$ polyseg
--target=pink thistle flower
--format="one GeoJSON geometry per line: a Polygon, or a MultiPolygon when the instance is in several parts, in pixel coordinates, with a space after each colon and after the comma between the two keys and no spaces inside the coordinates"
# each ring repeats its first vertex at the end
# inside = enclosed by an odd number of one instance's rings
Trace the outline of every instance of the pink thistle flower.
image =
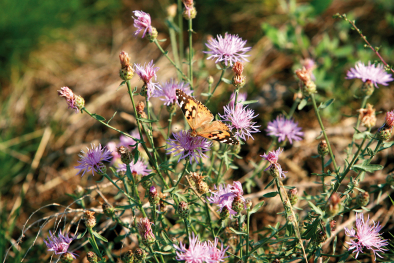
{"type": "Polygon", "coordinates": [[[137,226],[138,226],[138,230],[141,237],[142,237],[143,241],[148,243],[152,243],[155,241],[155,237],[152,230],[151,226],[153,223],[148,220],[150,219],[146,218],[140,218],[140,221],[137,226]]]}
{"type": "Polygon", "coordinates": [[[142,11],[133,11],[133,13],[136,17],[137,18],[133,17],[134,21],[134,27],[138,28],[137,29],[135,33],[135,35],[137,35],[142,31],[143,31],[142,38],[144,38],[147,31],[148,31],[149,34],[152,33],[151,18],[149,14],[142,11]]]}
{"type": "Polygon", "coordinates": [[[254,139],[251,133],[256,133],[261,131],[259,129],[260,125],[254,125],[257,123],[251,120],[259,115],[254,115],[254,111],[246,107],[248,106],[243,106],[239,107],[237,103],[236,107],[230,105],[224,106],[224,115],[218,114],[222,119],[231,123],[229,128],[234,128],[237,130],[235,134],[236,136],[245,140],[247,139],[246,137],[254,139]]]}
{"type": "Polygon", "coordinates": [[[164,105],[168,106],[176,103],[177,99],[176,98],[176,89],[180,89],[188,95],[192,95],[193,91],[191,91],[188,83],[182,82],[181,81],[178,85],[172,78],[171,80],[162,85],[160,90],[155,90],[153,94],[154,97],[165,97],[160,99],[160,100],[164,101],[164,105]]]}
{"type": "Polygon", "coordinates": [[[259,155],[270,163],[270,165],[264,170],[266,171],[270,169],[273,166],[278,170],[280,178],[281,177],[286,178],[285,173],[287,173],[287,172],[282,170],[281,166],[278,162],[279,154],[284,150],[279,147],[276,151],[272,151],[267,154],[261,155],[259,155]]]}
{"type": "Polygon", "coordinates": [[[389,110],[386,114],[385,120],[385,124],[388,126],[386,127],[390,127],[390,128],[394,126],[394,110],[390,112],[389,110]]]}
{"type": "Polygon", "coordinates": [[[216,58],[215,64],[219,62],[224,61],[226,66],[230,65],[231,67],[235,62],[242,61],[249,61],[245,58],[251,55],[245,55],[245,53],[249,51],[252,47],[244,47],[247,41],[243,41],[238,35],[232,35],[226,33],[224,38],[220,35],[217,36],[217,39],[211,38],[206,45],[211,51],[204,51],[204,53],[211,55],[206,59],[212,59],[216,58]]]}
{"type": "MultiPolygon", "coordinates": [[[[133,161],[128,165],[130,165],[130,169],[132,174],[135,175],[148,176],[151,171],[152,170],[148,169],[148,166],[140,157],[135,164],[133,161]]],[[[122,171],[126,172],[127,171],[127,167],[126,164],[122,163],[118,165],[117,173],[118,172],[122,171]]]]}
{"type": "Polygon", "coordinates": [[[218,239],[216,236],[213,243],[210,241],[209,240],[207,245],[209,249],[209,253],[210,261],[207,261],[211,263],[216,263],[223,262],[225,258],[228,258],[228,256],[225,256],[226,251],[228,250],[229,246],[227,246],[224,250],[223,243],[221,243],[221,248],[219,249],[217,248],[218,244],[218,239]]]}
{"type": "Polygon", "coordinates": [[[379,222],[369,225],[369,215],[366,223],[364,220],[364,216],[361,212],[361,214],[356,214],[356,224],[357,232],[353,228],[351,229],[345,228],[345,234],[350,237],[355,238],[349,242],[347,242],[350,246],[348,250],[353,250],[353,253],[357,252],[355,259],[357,258],[359,253],[363,253],[362,249],[365,248],[373,251],[376,261],[376,255],[381,258],[383,258],[378,252],[383,253],[389,249],[381,248],[389,244],[388,240],[382,238],[379,232],[382,228],[379,222]]]}
{"type": "MultiPolygon", "coordinates": [[[[131,145],[135,145],[136,143],[137,142],[133,139],[129,137],[124,135],[120,135],[119,139],[120,141],[118,145],[118,147],[122,146],[127,147],[130,149],[134,148],[129,146],[131,145]]],[[[140,135],[138,129],[136,128],[129,134],[133,137],[137,139],[140,139],[140,135]]]]}
{"type": "Polygon", "coordinates": [[[301,132],[301,127],[298,127],[298,123],[293,121],[293,119],[287,119],[283,116],[278,116],[276,119],[268,123],[266,131],[267,131],[268,135],[278,137],[279,142],[283,141],[287,138],[291,145],[293,140],[298,141],[303,139],[299,136],[301,136],[305,133],[301,132]]]}
{"type": "Polygon", "coordinates": [[[174,139],[167,139],[167,143],[169,146],[167,150],[167,154],[176,153],[175,156],[180,156],[179,161],[188,157],[191,165],[193,158],[197,163],[199,158],[204,158],[208,157],[203,153],[210,150],[211,142],[206,139],[202,137],[194,137],[190,135],[190,132],[186,131],[181,131],[177,133],[173,133],[174,139]]]}
{"type": "Polygon", "coordinates": [[[232,209],[232,204],[235,197],[237,196],[241,197],[241,200],[244,201],[242,186],[240,182],[236,181],[231,185],[219,185],[219,189],[217,189],[216,184],[214,187],[215,191],[209,191],[211,192],[211,196],[206,199],[211,203],[216,204],[220,207],[219,208],[220,213],[225,206],[230,211],[230,216],[235,215],[238,213],[232,209]]]}
{"type": "Polygon", "coordinates": [[[59,237],[57,237],[50,232],[52,231],[49,231],[50,236],[46,238],[49,240],[47,242],[44,238],[44,242],[48,248],[48,251],[52,251],[57,255],[65,254],[66,253],[70,253],[74,259],[75,259],[77,255],[76,254],[69,251],[68,251],[70,244],[75,238],[71,238],[67,235],[69,234],[63,235],[60,230],[58,236],[59,237]]]}
{"type": "Polygon", "coordinates": [[[110,151],[106,149],[106,147],[102,148],[101,144],[99,144],[96,148],[93,143],[92,146],[91,144],[92,149],[87,148],[87,153],[85,153],[82,149],[80,156],[79,154],[80,160],[78,161],[79,165],[74,167],[74,168],[79,169],[78,174],[82,171],[82,176],[87,172],[91,171],[94,177],[94,172],[98,173],[103,161],[108,161],[112,158],[111,153],[110,151]]]}
{"type": "Polygon", "coordinates": [[[115,142],[111,142],[107,143],[106,147],[110,152],[111,150],[111,154],[113,158],[112,157],[112,162],[110,163],[112,163],[117,159],[121,157],[117,150],[117,146],[115,142]]]}
{"type": "Polygon", "coordinates": [[[78,112],[79,110],[76,104],[76,102],[73,91],[70,88],[66,87],[62,87],[60,88],[62,89],[58,90],[58,94],[60,97],[64,97],[68,105],[68,107],[74,109],[78,112]]]}
{"type": "Polygon", "coordinates": [[[187,263],[197,263],[210,262],[211,256],[210,250],[206,242],[202,243],[199,239],[197,235],[196,237],[193,232],[192,233],[191,237],[189,237],[189,245],[187,249],[186,250],[186,245],[181,242],[180,242],[179,246],[175,245],[176,244],[173,245],[176,250],[176,255],[177,253],[176,259],[179,261],[184,261],[187,263]]]}
{"type": "Polygon", "coordinates": [[[355,66],[355,68],[351,68],[347,73],[347,79],[352,79],[357,78],[362,80],[363,82],[370,81],[374,84],[376,88],[378,88],[377,84],[382,84],[380,85],[388,86],[388,82],[394,81],[393,80],[392,75],[386,72],[385,72],[384,68],[382,64],[375,65],[373,64],[369,61],[367,66],[366,66],[361,62],[357,62],[355,66]]]}
{"type": "Polygon", "coordinates": [[[159,68],[158,67],[154,67],[153,60],[151,62],[146,65],[142,66],[139,64],[134,64],[135,71],[146,86],[147,90],[147,95],[148,99],[152,96],[155,90],[156,89],[160,89],[158,83],[154,83],[152,79],[156,80],[157,78],[156,72],[157,72],[159,68]]]}

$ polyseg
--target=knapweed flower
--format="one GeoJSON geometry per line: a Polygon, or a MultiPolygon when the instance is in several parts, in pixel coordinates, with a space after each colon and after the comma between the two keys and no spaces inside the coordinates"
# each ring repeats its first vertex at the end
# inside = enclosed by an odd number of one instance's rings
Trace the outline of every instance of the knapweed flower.
{"type": "Polygon", "coordinates": [[[388,127],[392,128],[394,125],[394,110],[392,111],[388,111],[386,114],[385,121],[385,125],[388,127]]]}
{"type": "MultiPolygon", "coordinates": [[[[137,142],[133,139],[129,137],[124,135],[120,135],[119,139],[120,141],[117,147],[122,146],[131,148],[130,145],[135,145],[136,143],[137,142]]],[[[137,139],[140,139],[140,135],[138,129],[136,128],[129,134],[133,137],[137,139]]]]}
{"type": "Polygon", "coordinates": [[[376,255],[381,258],[383,258],[378,252],[385,253],[383,252],[389,250],[382,247],[389,245],[388,240],[382,238],[379,232],[382,228],[379,222],[375,223],[374,221],[372,225],[369,224],[369,216],[365,223],[364,219],[364,215],[362,214],[356,214],[356,230],[352,229],[345,228],[345,232],[347,236],[355,238],[349,242],[347,242],[350,246],[347,250],[353,250],[353,253],[357,253],[355,258],[358,258],[359,253],[363,253],[363,248],[365,248],[373,251],[376,261],[376,255]]]}
{"type": "Polygon", "coordinates": [[[381,64],[376,65],[372,64],[372,66],[370,61],[369,60],[367,67],[364,63],[360,62],[357,62],[354,68],[351,68],[347,73],[347,79],[352,79],[356,78],[360,79],[364,82],[370,81],[374,84],[377,89],[379,84],[386,86],[388,85],[388,82],[393,81],[392,75],[386,72],[385,73],[384,66],[381,64]]]}
{"type": "Polygon", "coordinates": [[[211,142],[204,138],[199,136],[195,137],[191,136],[189,131],[181,131],[173,134],[174,139],[167,139],[167,143],[169,146],[167,150],[167,154],[176,153],[175,156],[180,156],[179,161],[188,157],[191,165],[193,158],[197,163],[199,158],[204,158],[207,156],[203,153],[210,150],[211,142]]]}
{"type": "Polygon", "coordinates": [[[372,105],[368,103],[366,108],[360,109],[358,110],[360,114],[359,117],[360,120],[362,125],[368,128],[372,128],[376,123],[376,119],[375,110],[372,105]]]}
{"type": "Polygon", "coordinates": [[[148,31],[149,34],[152,33],[151,19],[150,15],[142,11],[133,11],[133,14],[137,17],[133,17],[134,21],[134,27],[138,28],[137,29],[135,33],[135,35],[139,34],[142,30],[143,31],[142,38],[144,38],[147,31],[148,31]]]}
{"type": "Polygon", "coordinates": [[[206,59],[216,59],[215,63],[223,61],[227,67],[228,65],[232,66],[234,62],[241,61],[249,61],[245,58],[251,55],[245,55],[245,53],[249,51],[252,47],[244,47],[247,41],[243,41],[238,35],[232,35],[226,33],[224,37],[220,35],[217,36],[217,39],[209,39],[206,45],[211,51],[204,51],[204,53],[211,55],[206,59]]]}
{"type": "Polygon", "coordinates": [[[315,81],[316,79],[312,71],[316,68],[316,66],[315,61],[309,58],[306,59],[302,60],[301,59],[301,63],[302,67],[303,67],[309,72],[311,79],[311,80],[315,81]]]}
{"type": "Polygon", "coordinates": [[[254,111],[246,107],[248,106],[243,106],[239,107],[237,103],[236,107],[230,104],[224,107],[224,114],[219,116],[225,121],[230,122],[230,128],[236,128],[236,136],[245,140],[247,139],[246,137],[254,139],[251,134],[252,133],[260,132],[259,128],[261,125],[254,125],[257,123],[251,120],[259,115],[254,115],[254,111]]]}
{"type": "Polygon", "coordinates": [[[209,254],[210,260],[206,262],[215,263],[224,262],[224,259],[229,257],[227,256],[225,256],[226,251],[228,250],[229,246],[225,248],[223,247],[223,243],[221,243],[221,247],[220,249],[216,246],[218,246],[218,239],[217,236],[214,240],[214,242],[208,241],[208,243],[207,245],[209,249],[209,254]]]}
{"type": "Polygon", "coordinates": [[[155,90],[153,94],[154,97],[163,97],[165,98],[160,98],[163,102],[164,100],[164,105],[171,106],[169,105],[175,104],[177,100],[176,97],[176,89],[180,89],[181,90],[188,95],[191,95],[193,92],[190,88],[188,83],[183,82],[177,83],[172,79],[171,80],[167,82],[163,85],[161,86],[161,90],[155,90]]]}
{"type": "Polygon", "coordinates": [[[299,136],[303,136],[304,133],[302,132],[300,127],[298,127],[298,123],[296,121],[295,123],[293,119],[287,119],[283,116],[278,116],[276,119],[268,123],[266,131],[267,131],[268,135],[277,137],[279,142],[283,141],[287,138],[292,145],[293,140],[298,141],[303,139],[299,136]]]}
{"type": "Polygon", "coordinates": [[[245,200],[243,196],[243,192],[241,183],[237,181],[236,181],[232,184],[234,185],[227,184],[229,185],[219,185],[219,186],[218,190],[215,184],[214,188],[215,190],[211,192],[211,196],[206,199],[211,203],[216,204],[220,207],[219,208],[220,213],[225,206],[229,211],[230,213],[230,216],[235,215],[238,213],[232,209],[232,204],[234,200],[235,197],[239,197],[244,203],[246,201],[245,200]]]}
{"type": "MultiPolygon", "coordinates": [[[[148,166],[140,157],[135,164],[133,161],[128,165],[130,165],[130,169],[132,174],[135,175],[148,176],[151,171],[152,170],[148,169],[148,166]]],[[[125,163],[124,165],[123,163],[118,166],[117,172],[121,172],[122,171],[126,172],[127,171],[127,167],[125,163]]]]}
{"type": "Polygon", "coordinates": [[[153,77],[155,81],[157,77],[156,73],[159,68],[158,67],[154,67],[153,60],[151,62],[146,65],[142,66],[139,64],[134,64],[135,71],[144,83],[146,87],[147,96],[148,100],[153,94],[155,90],[156,89],[160,89],[159,85],[158,84],[153,82],[153,77]]]}
{"type": "Polygon", "coordinates": [[[176,259],[179,261],[184,261],[187,263],[198,263],[209,262],[210,258],[210,252],[208,248],[206,243],[202,243],[199,239],[197,235],[196,237],[192,231],[192,235],[189,238],[189,245],[187,249],[186,250],[186,245],[181,242],[180,242],[179,246],[175,245],[176,244],[173,245],[176,250],[176,255],[177,253],[176,259]]]}
{"type": "Polygon", "coordinates": [[[75,238],[71,238],[67,235],[69,234],[63,235],[60,230],[58,236],[59,237],[57,237],[50,232],[52,231],[49,231],[50,236],[46,238],[49,240],[47,242],[44,238],[45,243],[48,248],[48,251],[52,251],[57,255],[59,255],[67,253],[71,254],[74,259],[76,258],[76,254],[72,253],[68,251],[70,244],[75,238]]]}
{"type": "Polygon", "coordinates": [[[284,150],[279,147],[276,151],[272,151],[267,154],[261,155],[259,155],[270,163],[270,165],[264,170],[266,171],[272,168],[272,169],[276,169],[279,176],[284,178],[286,177],[285,174],[286,172],[282,170],[281,166],[278,162],[279,154],[284,150]]]}
{"type": "Polygon", "coordinates": [[[79,155],[80,159],[79,161],[79,165],[74,167],[74,168],[79,169],[78,174],[82,171],[82,176],[87,172],[91,171],[94,177],[94,172],[101,173],[104,166],[103,161],[109,161],[112,157],[112,156],[110,151],[106,149],[106,147],[102,148],[101,144],[99,144],[96,148],[93,144],[91,145],[92,149],[87,148],[87,153],[86,153],[82,150],[81,149],[81,154],[79,155]]]}
{"type": "Polygon", "coordinates": [[[67,103],[69,108],[76,109],[77,113],[78,112],[78,108],[77,108],[75,100],[73,91],[70,88],[66,87],[62,87],[60,88],[62,89],[58,90],[58,94],[60,97],[64,97],[67,103]]]}
{"type": "Polygon", "coordinates": [[[140,235],[141,236],[144,243],[147,244],[151,244],[155,242],[155,237],[152,230],[151,226],[153,223],[148,220],[150,219],[146,218],[141,218],[140,221],[137,226],[138,226],[138,230],[140,235]]]}

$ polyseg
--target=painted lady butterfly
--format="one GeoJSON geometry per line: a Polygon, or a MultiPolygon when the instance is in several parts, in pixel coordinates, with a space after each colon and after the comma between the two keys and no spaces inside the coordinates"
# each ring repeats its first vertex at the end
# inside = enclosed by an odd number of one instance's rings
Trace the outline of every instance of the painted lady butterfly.
{"type": "Polygon", "coordinates": [[[199,101],[192,97],[186,94],[181,90],[177,88],[176,93],[177,101],[185,116],[187,121],[191,128],[191,137],[200,136],[205,138],[214,140],[231,145],[236,145],[240,143],[235,137],[227,125],[220,121],[213,121],[214,117],[210,110],[204,105],[199,101]]]}

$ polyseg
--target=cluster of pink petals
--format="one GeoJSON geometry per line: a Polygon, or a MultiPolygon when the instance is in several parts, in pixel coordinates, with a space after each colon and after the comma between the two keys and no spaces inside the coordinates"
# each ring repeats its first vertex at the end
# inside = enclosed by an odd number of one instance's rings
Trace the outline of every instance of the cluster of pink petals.
{"type": "Polygon", "coordinates": [[[161,89],[159,85],[158,84],[153,82],[153,77],[155,81],[157,78],[156,72],[157,72],[159,68],[154,66],[153,61],[153,60],[147,64],[144,64],[144,66],[135,63],[134,66],[135,71],[140,78],[144,83],[146,85],[147,91],[147,95],[148,99],[152,96],[155,91],[155,89],[161,89]]]}
{"type": "Polygon", "coordinates": [[[60,91],[59,89],[58,91],[58,95],[65,98],[69,108],[75,109],[78,113],[79,110],[77,106],[76,107],[76,103],[73,91],[70,88],[66,87],[61,87],[60,91]]]}
{"type": "Polygon", "coordinates": [[[94,172],[98,172],[98,169],[100,165],[103,161],[108,161],[112,158],[111,151],[107,150],[105,146],[103,149],[100,143],[96,148],[93,144],[91,145],[92,149],[87,148],[87,152],[85,153],[82,149],[80,156],[79,154],[80,160],[78,161],[79,165],[74,167],[74,168],[79,169],[78,174],[83,171],[82,176],[87,172],[91,171],[94,177],[94,172]]]}
{"type": "Polygon", "coordinates": [[[187,263],[201,263],[205,262],[214,263],[224,262],[224,258],[228,258],[224,255],[229,247],[223,248],[223,243],[221,243],[221,249],[217,248],[218,242],[218,238],[215,238],[214,242],[209,241],[203,242],[199,241],[199,238],[192,233],[192,235],[189,239],[189,245],[186,250],[186,245],[181,242],[179,246],[175,245],[174,246],[177,255],[176,258],[179,261],[184,261],[187,263]]]}
{"type": "Polygon", "coordinates": [[[76,254],[72,253],[68,251],[70,244],[75,238],[76,237],[72,238],[68,237],[68,235],[63,235],[60,230],[58,236],[59,237],[57,237],[50,232],[52,231],[49,231],[50,236],[48,237],[48,241],[44,240],[45,243],[48,248],[48,251],[52,251],[57,255],[68,253],[70,253],[74,259],[76,258],[76,254]]]}
{"type": "Polygon", "coordinates": [[[386,126],[391,128],[392,127],[394,126],[394,109],[393,111],[389,111],[386,113],[385,122],[386,126]]]}
{"type": "Polygon", "coordinates": [[[264,155],[259,155],[263,158],[267,160],[270,164],[265,170],[265,171],[269,170],[274,165],[279,172],[280,177],[286,178],[285,173],[287,173],[287,172],[282,170],[281,166],[278,162],[279,154],[284,151],[280,147],[275,151],[270,151],[268,154],[264,153],[264,155]]]}
{"type": "Polygon", "coordinates": [[[143,31],[142,38],[144,38],[147,31],[149,32],[147,33],[152,33],[151,18],[149,14],[142,11],[133,11],[133,14],[137,17],[133,17],[134,21],[134,27],[138,28],[137,29],[135,33],[135,35],[139,34],[142,30],[143,31]]]}
{"type": "Polygon", "coordinates": [[[140,236],[144,238],[145,240],[149,238],[150,237],[154,236],[151,226],[153,223],[148,220],[150,219],[146,218],[140,218],[140,222],[137,225],[140,236]]]}
{"type": "Polygon", "coordinates": [[[165,102],[163,104],[168,106],[176,103],[177,100],[176,95],[176,89],[180,89],[188,95],[191,95],[194,91],[190,90],[189,84],[184,82],[176,83],[175,80],[171,79],[171,80],[162,85],[160,90],[155,90],[153,94],[154,97],[165,97],[160,99],[165,102]]]}
{"type": "MultiPolygon", "coordinates": [[[[135,164],[133,161],[129,164],[130,168],[132,174],[135,175],[148,176],[151,171],[152,170],[148,169],[148,165],[145,162],[145,161],[140,158],[139,158],[135,164]]],[[[127,170],[127,168],[126,164],[122,163],[118,165],[117,172],[123,171],[126,172],[127,170]]]]}
{"type": "Polygon", "coordinates": [[[358,257],[359,253],[363,253],[363,248],[369,249],[373,252],[375,256],[375,261],[377,256],[383,258],[378,252],[385,253],[383,252],[389,250],[382,247],[389,245],[388,240],[382,238],[379,232],[382,228],[379,223],[380,222],[375,223],[374,221],[372,225],[369,224],[369,216],[365,222],[364,216],[361,212],[361,214],[356,214],[356,230],[352,229],[345,228],[345,234],[350,237],[354,239],[347,243],[351,246],[349,246],[348,251],[353,250],[353,253],[357,252],[356,257],[358,257]]]}
{"type": "Polygon", "coordinates": [[[372,66],[370,61],[369,61],[367,66],[363,64],[365,63],[359,62],[357,62],[354,68],[351,68],[347,73],[347,79],[352,79],[357,78],[362,80],[363,82],[370,81],[374,84],[376,88],[378,88],[377,84],[382,84],[380,85],[388,86],[388,82],[394,81],[393,80],[392,75],[388,73],[384,70],[384,66],[381,64],[376,65],[372,64],[372,66]]]}
{"type": "Polygon", "coordinates": [[[298,123],[296,121],[295,123],[293,119],[287,119],[283,116],[278,116],[276,119],[268,123],[266,131],[267,131],[268,135],[277,137],[279,142],[283,141],[287,138],[291,145],[293,140],[297,141],[302,140],[301,136],[305,133],[301,132],[301,127],[298,127],[298,123]]]}
{"type": "Polygon", "coordinates": [[[229,210],[230,214],[230,216],[235,215],[238,213],[232,209],[232,204],[235,197],[239,196],[245,203],[245,200],[243,196],[243,191],[241,182],[235,181],[234,180],[233,185],[227,184],[229,185],[219,185],[219,186],[218,190],[215,184],[214,189],[214,191],[209,191],[211,192],[211,196],[206,198],[210,203],[217,204],[219,207],[219,211],[221,211],[225,207],[229,210]]]}

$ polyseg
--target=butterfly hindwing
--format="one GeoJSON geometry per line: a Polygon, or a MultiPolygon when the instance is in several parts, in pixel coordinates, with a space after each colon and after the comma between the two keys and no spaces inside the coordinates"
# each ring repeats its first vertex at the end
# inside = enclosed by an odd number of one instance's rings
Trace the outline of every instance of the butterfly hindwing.
{"type": "Polygon", "coordinates": [[[214,140],[232,145],[240,143],[234,136],[230,129],[227,125],[220,121],[213,121],[214,117],[210,110],[204,105],[193,97],[186,94],[181,90],[177,89],[176,92],[177,101],[185,116],[187,121],[191,128],[197,135],[205,138],[214,140]]]}

